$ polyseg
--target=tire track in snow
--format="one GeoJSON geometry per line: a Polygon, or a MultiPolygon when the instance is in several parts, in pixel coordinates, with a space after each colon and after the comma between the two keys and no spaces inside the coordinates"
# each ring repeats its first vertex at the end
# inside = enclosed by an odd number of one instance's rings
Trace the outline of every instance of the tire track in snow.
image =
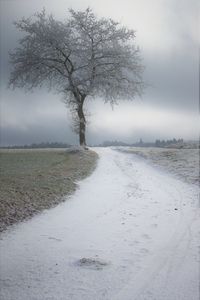
{"type": "MultiPolygon", "coordinates": [[[[173,281],[182,264],[187,266],[190,247],[194,248],[194,238],[188,234],[190,226],[193,226],[193,219],[195,215],[194,208],[188,199],[194,196],[193,190],[179,181],[155,170],[135,157],[109,149],[96,149],[100,157],[98,167],[90,177],[81,182],[79,188],[70,200],[54,209],[50,210],[26,223],[15,227],[0,239],[0,246],[2,251],[1,264],[4,274],[0,272],[3,288],[1,294],[3,300],[47,300],[51,299],[62,300],[134,300],[155,299],[175,300],[171,296],[167,299],[164,290],[167,284],[168,289],[178,293],[173,285],[173,281]],[[101,261],[109,263],[100,269],[93,267],[93,263],[102,265],[101,261]],[[178,202],[187,204],[174,211],[178,202]],[[81,262],[88,262],[89,266],[85,266],[81,262]]],[[[191,270],[189,270],[183,283],[190,280],[191,270]]],[[[197,300],[186,293],[187,299],[197,300]]],[[[183,287],[182,294],[186,291],[183,287]]]]}
{"type": "MultiPolygon", "coordinates": [[[[168,296],[165,298],[164,294],[159,296],[159,298],[153,298],[150,286],[156,277],[158,277],[162,270],[167,267],[167,271],[165,273],[165,278],[163,279],[162,286],[163,290],[167,290],[168,285],[170,289],[170,278],[171,274],[183,264],[185,259],[189,252],[189,248],[191,244],[191,228],[192,224],[196,218],[198,211],[196,206],[196,212],[193,211],[188,214],[187,209],[183,210],[183,201],[184,197],[182,192],[181,187],[177,188],[177,180],[173,181],[171,178],[169,183],[167,183],[168,186],[166,188],[166,181],[164,186],[165,190],[169,197],[175,199],[174,203],[178,203],[179,217],[180,218],[172,236],[165,245],[164,248],[160,248],[156,255],[151,258],[148,265],[135,277],[133,275],[133,281],[129,281],[127,285],[118,295],[115,300],[125,299],[130,300],[137,299],[164,299],[169,300],[168,296]],[[181,249],[181,247],[184,242],[184,239],[186,239],[185,244],[181,249]],[[168,189],[170,185],[171,189],[168,189]],[[144,292],[146,289],[148,292],[144,292]],[[142,292],[143,296],[140,296],[142,292]]],[[[176,291],[174,291],[174,298],[169,299],[188,299],[188,296],[184,297],[184,292],[182,293],[183,297],[181,298],[176,298],[176,291]]],[[[192,299],[198,299],[198,294],[196,293],[195,295],[191,295],[192,299]]],[[[158,178],[161,175],[157,173],[158,174],[154,174],[154,179],[158,178]]],[[[122,168],[124,172],[128,173],[126,169],[122,168]]],[[[197,283],[198,285],[198,278],[197,283]]]]}

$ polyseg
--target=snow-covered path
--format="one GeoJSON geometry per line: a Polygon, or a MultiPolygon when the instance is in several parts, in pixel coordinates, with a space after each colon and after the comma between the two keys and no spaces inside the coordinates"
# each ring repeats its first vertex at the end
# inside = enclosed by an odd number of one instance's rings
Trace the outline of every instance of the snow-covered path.
{"type": "Polygon", "coordinates": [[[40,215],[25,223],[17,225],[2,235],[0,242],[0,299],[5,300],[102,300],[170,300],[199,300],[199,230],[200,226],[198,200],[198,188],[184,183],[151,167],[137,157],[109,149],[100,149],[96,149],[100,157],[97,169],[92,175],[80,183],[80,187],[71,198],[64,203],[40,215]]]}

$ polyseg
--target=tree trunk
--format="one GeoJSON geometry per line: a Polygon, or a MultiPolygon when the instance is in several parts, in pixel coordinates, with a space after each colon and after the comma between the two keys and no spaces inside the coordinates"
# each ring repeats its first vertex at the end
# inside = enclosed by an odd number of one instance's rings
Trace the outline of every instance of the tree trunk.
{"type": "Polygon", "coordinates": [[[79,140],[80,146],[86,146],[86,140],[85,136],[86,126],[86,122],[83,110],[83,101],[79,104],[78,109],[79,125],[79,140]]]}

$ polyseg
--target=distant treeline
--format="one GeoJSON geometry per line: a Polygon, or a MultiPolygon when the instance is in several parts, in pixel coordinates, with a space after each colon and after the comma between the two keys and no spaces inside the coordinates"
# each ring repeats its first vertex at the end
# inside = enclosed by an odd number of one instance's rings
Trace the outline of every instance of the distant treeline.
{"type": "Polygon", "coordinates": [[[197,148],[199,147],[199,143],[197,142],[184,142],[183,138],[177,139],[174,138],[170,140],[160,140],[158,139],[154,142],[145,142],[141,139],[140,138],[139,142],[133,143],[125,143],[120,141],[114,140],[116,141],[105,141],[101,144],[97,145],[100,147],[120,146],[139,147],[151,147],[170,148],[197,148]]]}
{"type": "Polygon", "coordinates": [[[13,149],[28,149],[45,148],[68,148],[72,145],[66,143],[54,142],[48,143],[50,142],[43,142],[41,143],[34,143],[29,145],[15,146],[17,145],[12,146],[2,147],[0,148],[13,149]]]}
{"type": "MultiPolygon", "coordinates": [[[[171,148],[197,148],[199,147],[199,143],[198,141],[190,142],[186,142],[182,139],[176,139],[174,138],[170,140],[160,140],[158,139],[154,142],[144,142],[141,138],[138,142],[134,143],[127,143],[120,141],[114,140],[116,141],[105,141],[102,143],[97,145],[93,145],[93,146],[104,147],[108,147],[113,146],[118,147],[116,146],[143,147],[150,147],[171,148]]],[[[28,149],[47,148],[68,148],[73,146],[67,143],[57,142],[43,142],[41,143],[34,143],[29,145],[13,146],[0,147],[2,149],[28,149]]]]}
{"type": "Polygon", "coordinates": [[[182,145],[184,144],[184,140],[182,139],[178,139],[177,141],[174,137],[172,140],[165,140],[167,141],[163,140],[159,140],[159,139],[155,141],[155,146],[158,147],[164,147],[172,145],[178,145],[176,144],[182,145]]]}

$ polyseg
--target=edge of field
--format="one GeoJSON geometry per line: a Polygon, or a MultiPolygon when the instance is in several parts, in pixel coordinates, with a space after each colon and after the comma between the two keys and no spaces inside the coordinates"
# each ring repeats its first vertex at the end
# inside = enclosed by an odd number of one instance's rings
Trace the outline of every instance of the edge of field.
{"type": "Polygon", "coordinates": [[[55,206],[61,202],[65,201],[67,197],[73,193],[77,186],[76,182],[90,175],[94,170],[96,166],[98,157],[97,153],[91,150],[86,150],[71,152],[65,151],[65,149],[54,149],[20,150],[4,150],[0,151],[0,185],[1,189],[0,198],[0,231],[3,231],[12,225],[25,220],[44,210],[55,206]]]}

